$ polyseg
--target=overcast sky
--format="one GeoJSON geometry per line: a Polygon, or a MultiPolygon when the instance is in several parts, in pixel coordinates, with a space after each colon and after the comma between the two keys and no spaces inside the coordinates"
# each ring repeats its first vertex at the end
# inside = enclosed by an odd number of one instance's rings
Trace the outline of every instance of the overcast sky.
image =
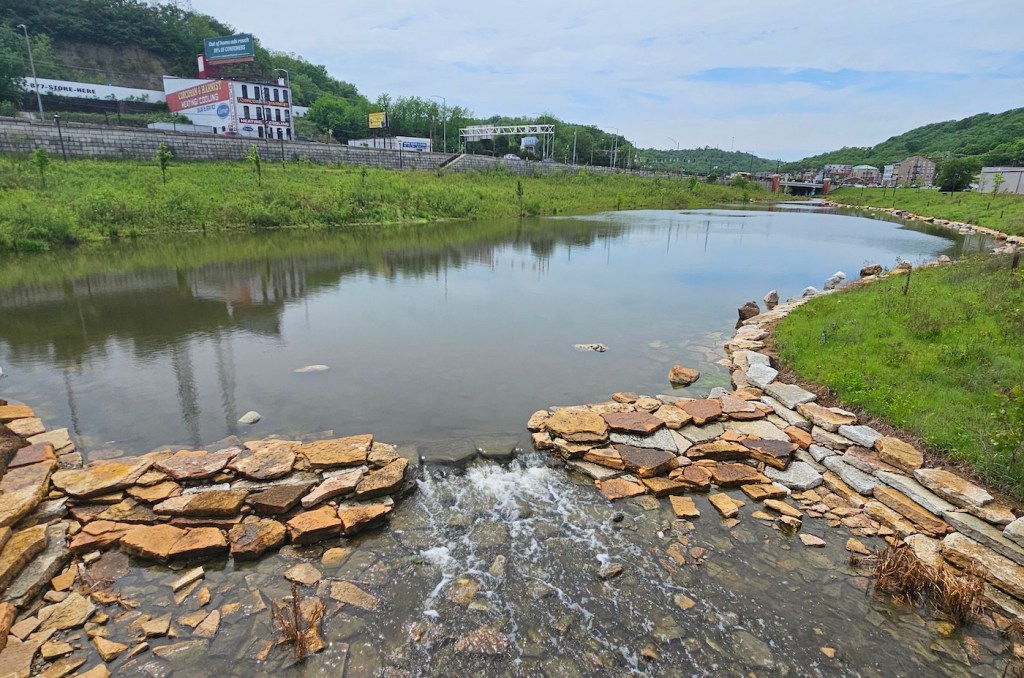
{"type": "Polygon", "coordinates": [[[460,2],[454,0],[361,2],[298,0],[283,4],[254,0],[192,0],[193,8],[260,38],[266,48],[298,54],[327,68],[331,75],[356,85],[365,96],[440,95],[480,116],[553,114],[568,121],[615,129],[640,147],[666,148],[708,146],[747,151],[769,158],[793,159],[844,146],[872,145],[922,124],[1024,106],[1024,0],[896,0],[831,3],[749,0],[687,0],[460,2]]]}

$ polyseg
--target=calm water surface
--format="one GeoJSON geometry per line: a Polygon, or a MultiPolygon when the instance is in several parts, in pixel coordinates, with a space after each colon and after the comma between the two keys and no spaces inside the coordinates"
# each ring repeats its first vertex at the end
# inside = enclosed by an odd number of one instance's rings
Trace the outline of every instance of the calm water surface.
{"type": "Polygon", "coordinates": [[[605,399],[612,391],[664,392],[668,367],[678,362],[703,370],[697,393],[728,382],[728,371],[715,365],[739,304],[774,289],[787,298],[841,270],[852,276],[868,261],[890,266],[900,257],[915,262],[958,250],[956,241],[882,221],[830,214],[714,210],[694,212],[642,211],[543,221],[426,226],[361,237],[295,233],[150,242],[51,256],[0,260],[0,366],[5,372],[3,393],[32,403],[49,422],[66,422],[84,451],[100,455],[146,451],[163,444],[200,445],[233,433],[298,435],[317,431],[372,432],[381,439],[419,446],[427,456],[506,444],[538,406],[605,399]],[[264,415],[260,424],[241,430],[236,419],[251,409],[264,415]],[[606,343],[606,354],[578,353],[574,343],[606,343]],[[296,374],[293,370],[313,363],[330,366],[327,372],[296,374]]]}

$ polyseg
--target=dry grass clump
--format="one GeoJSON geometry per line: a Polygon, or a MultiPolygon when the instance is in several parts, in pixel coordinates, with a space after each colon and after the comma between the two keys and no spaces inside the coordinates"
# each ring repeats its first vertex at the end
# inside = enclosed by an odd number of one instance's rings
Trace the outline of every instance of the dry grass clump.
{"type": "Polygon", "coordinates": [[[302,663],[310,653],[324,648],[317,629],[326,611],[323,601],[316,599],[302,600],[297,584],[291,583],[291,600],[273,601],[271,608],[273,624],[281,635],[278,644],[292,644],[296,660],[302,663]]]}
{"type": "Polygon", "coordinates": [[[947,567],[934,567],[920,560],[910,547],[890,545],[868,557],[851,556],[851,563],[859,565],[873,564],[874,592],[888,594],[895,601],[906,604],[930,603],[938,614],[945,617],[958,626],[969,625],[983,610],[984,578],[972,567],[958,573],[947,567]]]}

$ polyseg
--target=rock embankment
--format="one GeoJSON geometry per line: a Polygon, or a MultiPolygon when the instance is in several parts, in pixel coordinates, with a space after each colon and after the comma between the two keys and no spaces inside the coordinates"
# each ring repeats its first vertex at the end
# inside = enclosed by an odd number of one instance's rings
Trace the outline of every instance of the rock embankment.
{"type": "MultiPolygon", "coordinates": [[[[84,466],[65,428],[48,432],[29,407],[0,401],[0,601],[0,666],[16,675],[29,675],[37,656],[66,662],[66,654],[53,649],[59,635],[84,626],[104,661],[112,661],[128,648],[104,641],[102,627],[109,617],[100,608],[120,601],[113,580],[95,581],[87,572],[107,551],[114,550],[156,562],[193,562],[213,558],[252,559],[288,543],[301,545],[355,534],[383,523],[397,499],[415,487],[408,475],[408,460],[400,456],[395,446],[375,440],[368,434],[309,442],[270,439],[231,443],[214,450],[161,450],[139,456],[97,461],[84,466]],[[89,586],[74,586],[88,578],[89,586]]],[[[199,584],[199,576],[174,589],[188,596],[199,584]]]]}
{"type": "MultiPolygon", "coordinates": [[[[800,530],[805,517],[824,520],[829,527],[846,527],[854,534],[846,549],[859,553],[867,550],[855,537],[880,537],[893,544],[905,543],[929,564],[959,568],[973,566],[986,578],[985,597],[995,611],[1010,618],[1024,619],[1024,521],[981,487],[945,469],[926,468],[924,455],[915,446],[859,423],[855,413],[818,404],[816,395],[796,384],[782,382],[764,345],[773,324],[810,299],[793,300],[745,320],[726,346],[734,391],[701,398],[615,393],[610,401],[538,411],[528,421],[535,447],[561,457],[570,468],[593,478],[597,490],[611,501],[643,495],[667,496],[680,519],[700,515],[687,494],[708,491],[710,502],[726,521],[738,521],[747,499],[758,507],[750,514],[783,530],[800,530]]],[[[801,535],[805,547],[825,545],[816,535],[801,535]]]]}

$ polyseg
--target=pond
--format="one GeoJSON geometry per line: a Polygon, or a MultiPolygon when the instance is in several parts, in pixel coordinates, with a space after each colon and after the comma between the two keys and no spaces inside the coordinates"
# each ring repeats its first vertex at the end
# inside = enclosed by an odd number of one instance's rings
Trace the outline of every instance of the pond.
{"type": "MultiPolygon", "coordinates": [[[[719,518],[704,496],[695,497],[702,518],[676,521],[664,500],[607,503],[591,482],[530,451],[503,463],[478,459],[461,466],[432,463],[464,459],[478,448],[498,454],[529,445],[524,424],[534,409],[605,400],[615,391],[669,393],[666,374],[674,362],[698,368],[704,376],[685,392],[698,395],[729,382],[721,345],[732,332],[738,305],[776,288],[784,300],[842,270],[853,278],[865,263],[919,262],[985,245],[948,232],[808,209],[761,211],[725,209],[688,212],[645,211],[529,221],[444,224],[341,234],[294,232],[127,243],[51,255],[0,259],[0,387],[4,396],[30,402],[50,425],[67,425],[86,460],[144,452],[170,444],[194,448],[236,433],[243,438],[372,432],[421,464],[418,492],[397,506],[386,529],[310,547],[288,547],[255,563],[207,562],[205,586],[224,617],[216,636],[162,659],[147,653],[111,665],[121,675],[428,675],[562,676],[589,675],[1000,675],[1007,643],[982,627],[952,633],[922,612],[865,595],[863,574],[847,562],[845,529],[829,530],[825,549],[806,549],[798,540],[750,517],[733,526],[719,518]],[[299,669],[284,649],[270,649],[270,616],[262,602],[289,595],[284,569],[309,561],[328,579],[353,582],[377,599],[372,611],[328,600],[323,634],[328,646],[299,669]],[[495,656],[461,651],[472,643],[498,646],[495,656]],[[236,423],[248,409],[264,416],[252,427],[236,423]],[[622,575],[605,581],[597,573],[606,566],[623,566],[622,575]],[[605,343],[604,353],[576,351],[575,343],[605,343]],[[315,364],[329,369],[295,372],[315,364]]],[[[172,614],[182,637],[189,634],[178,620],[200,607],[194,596],[176,605],[169,584],[179,573],[110,552],[99,564],[140,607],[112,617],[111,639],[127,643],[136,614],[172,614]]],[[[823,524],[804,528],[826,537],[823,524]]]]}

